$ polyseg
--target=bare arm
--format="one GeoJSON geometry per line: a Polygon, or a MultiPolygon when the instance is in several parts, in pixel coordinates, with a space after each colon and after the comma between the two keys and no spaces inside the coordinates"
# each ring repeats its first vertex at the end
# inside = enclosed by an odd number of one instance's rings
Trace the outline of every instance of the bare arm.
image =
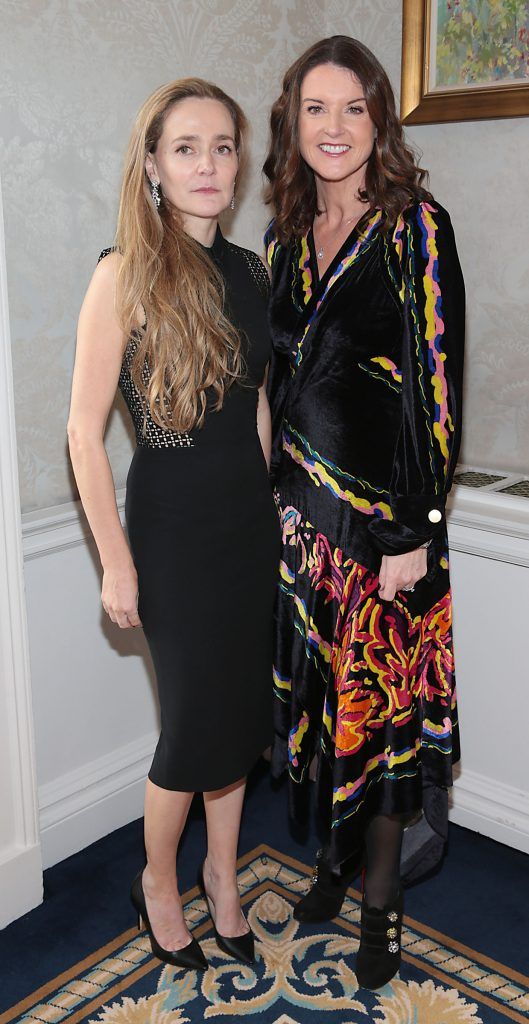
{"type": "Polygon", "coordinates": [[[70,455],[83,507],[96,542],[103,570],[102,602],[111,619],[123,628],[141,625],[137,612],[137,575],[116,507],[114,482],[103,439],[108,416],[116,391],[126,341],[115,311],[115,283],[120,257],[118,253],[108,255],[96,268],[85,297],[79,317],[76,355],[68,429],[70,455]]]}
{"type": "Polygon", "coordinates": [[[270,469],[271,449],[272,433],[270,409],[266,392],[266,373],[265,378],[258,392],[257,425],[257,429],[268,469],[270,469]]]}

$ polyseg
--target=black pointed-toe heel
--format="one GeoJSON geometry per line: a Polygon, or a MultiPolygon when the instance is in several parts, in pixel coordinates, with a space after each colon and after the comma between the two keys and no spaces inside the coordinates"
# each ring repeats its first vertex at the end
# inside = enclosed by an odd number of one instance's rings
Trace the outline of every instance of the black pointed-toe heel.
{"type": "Polygon", "coordinates": [[[375,990],[388,983],[397,974],[401,961],[401,938],[403,907],[403,897],[401,889],[393,903],[382,909],[370,908],[364,898],[361,911],[361,939],[356,961],[356,976],[359,987],[375,990]]]}
{"type": "Polygon", "coordinates": [[[138,914],[138,922],[140,930],[143,924],[148,933],[153,954],[163,962],[176,967],[180,967],[190,970],[204,971],[208,969],[208,963],[197,940],[193,937],[188,945],[180,949],[172,951],[164,949],[158,942],[151,927],[148,917],[142,883],[142,870],[132,882],[131,893],[131,900],[138,914]]]}
{"type": "Polygon", "coordinates": [[[331,920],[339,914],[348,888],[362,869],[364,860],[363,850],[359,849],[349,860],[339,875],[332,871],[327,861],[323,850],[318,851],[316,864],[313,871],[311,888],[296,904],[293,911],[294,918],[303,923],[319,923],[331,920]]]}
{"type": "Polygon", "coordinates": [[[223,952],[237,960],[249,965],[255,963],[254,935],[250,928],[247,933],[240,936],[231,937],[222,935],[218,932],[212,910],[212,903],[204,885],[203,865],[198,876],[198,884],[206,902],[213,926],[216,943],[223,952]]]}

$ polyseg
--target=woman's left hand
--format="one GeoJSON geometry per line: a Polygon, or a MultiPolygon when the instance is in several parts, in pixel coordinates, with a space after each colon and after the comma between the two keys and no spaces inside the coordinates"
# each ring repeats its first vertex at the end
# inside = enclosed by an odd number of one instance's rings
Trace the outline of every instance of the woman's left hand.
{"type": "Polygon", "coordinates": [[[383,555],[379,577],[379,595],[381,599],[390,601],[394,599],[396,592],[400,590],[411,590],[417,582],[425,576],[427,571],[427,549],[419,548],[406,554],[396,555],[383,555]]]}

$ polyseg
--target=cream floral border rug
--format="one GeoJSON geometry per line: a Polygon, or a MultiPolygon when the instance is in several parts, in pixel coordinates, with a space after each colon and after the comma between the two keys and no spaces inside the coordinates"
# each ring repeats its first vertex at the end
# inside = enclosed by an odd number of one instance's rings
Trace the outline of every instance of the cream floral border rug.
{"type": "Polygon", "coordinates": [[[399,978],[374,994],[358,988],[353,967],[359,936],[360,894],[351,889],[339,917],[327,925],[307,929],[292,919],[292,906],[309,885],[310,868],[268,847],[260,846],[239,860],[239,885],[248,918],[257,940],[257,962],[251,967],[236,963],[217,948],[205,904],[196,888],[185,894],[186,917],[212,966],[203,974],[164,966],[152,956],[147,935],[129,930],[0,1016],[0,1024],[168,1024],[193,1024],[209,1020],[221,1022],[242,1017],[249,1024],[462,1024],[493,1024],[510,1021],[529,1022],[529,978],[483,956],[420,923],[406,917],[403,932],[403,962],[399,978]]]}

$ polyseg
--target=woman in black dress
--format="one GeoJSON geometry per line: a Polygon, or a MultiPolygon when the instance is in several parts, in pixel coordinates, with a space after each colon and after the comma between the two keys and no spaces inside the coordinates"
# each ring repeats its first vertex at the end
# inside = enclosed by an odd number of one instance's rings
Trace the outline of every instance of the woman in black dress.
{"type": "Polygon", "coordinates": [[[387,75],[372,53],[356,40],[339,35],[313,45],[288,71],[271,117],[271,148],[265,165],[275,217],[266,236],[272,276],[270,319],[274,351],[269,378],[274,437],[273,472],[282,521],[283,547],[277,605],[275,664],[277,769],[289,766],[294,806],[301,810],[311,762],[317,752],[319,764],[317,791],[328,834],[310,893],[296,906],[296,918],[315,922],[337,914],[349,881],[366,865],[360,949],[356,965],[359,984],[376,989],[399,969],[402,896],[399,869],[404,825],[423,808],[430,848],[442,846],[452,763],[459,757],[445,507],[460,443],[464,320],[464,288],[449,216],[424,187],[424,175],[404,141],[387,75]]]}
{"type": "Polygon", "coordinates": [[[237,104],[216,87],[199,79],[186,79],[156,90],[139,112],[129,145],[123,182],[115,250],[105,250],[89,286],[80,315],[69,430],[71,456],[82,502],[97,544],[103,569],[102,603],[113,622],[124,628],[143,625],[155,666],[161,707],[161,734],[147,782],[145,806],[146,867],[133,884],[132,899],[148,927],[154,952],[166,962],[203,969],[207,966],[200,948],[187,930],[179,897],[175,867],[178,844],[194,792],[204,793],[208,840],[203,879],[220,946],[241,960],[253,960],[253,937],[241,912],[236,880],[236,853],[246,774],[271,739],[271,620],[279,542],[277,517],[268,481],[270,419],[263,383],[269,352],[266,313],[268,277],[259,257],[224,240],[217,216],[231,204],[241,159],[245,118],[237,104]],[[105,425],[118,383],[129,408],[138,440],[128,477],[126,507],[129,548],[116,509],[114,485],[103,442],[105,425]]]}

